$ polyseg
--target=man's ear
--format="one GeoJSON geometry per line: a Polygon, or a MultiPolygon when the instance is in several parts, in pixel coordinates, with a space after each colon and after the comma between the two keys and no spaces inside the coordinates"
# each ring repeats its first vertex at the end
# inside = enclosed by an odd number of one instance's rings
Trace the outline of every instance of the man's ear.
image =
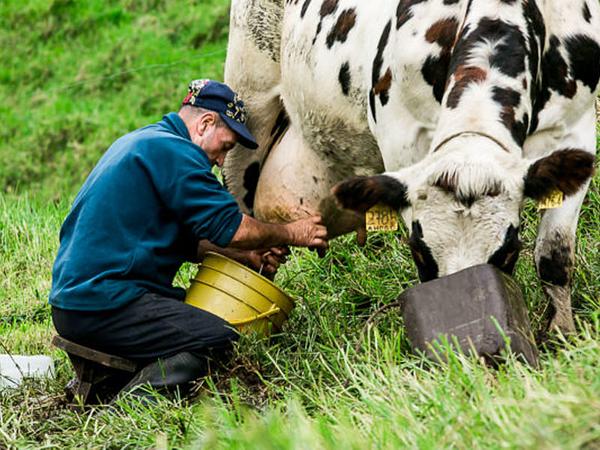
{"type": "Polygon", "coordinates": [[[354,210],[360,213],[364,213],[373,206],[380,203],[391,207],[397,210],[409,206],[406,184],[388,175],[377,175],[375,176],[362,176],[354,177],[339,183],[332,188],[332,192],[335,197],[337,202],[342,208],[354,210]]]}
{"type": "Polygon", "coordinates": [[[215,123],[215,113],[208,111],[207,111],[200,116],[197,122],[197,126],[198,128],[197,130],[200,135],[202,135],[206,129],[215,123]]]}
{"type": "Polygon", "coordinates": [[[577,192],[594,173],[594,155],[579,149],[565,149],[554,152],[548,156],[540,159],[530,165],[524,179],[524,193],[525,195],[538,201],[546,197],[553,191],[557,189],[563,192],[566,197],[577,192]]]}

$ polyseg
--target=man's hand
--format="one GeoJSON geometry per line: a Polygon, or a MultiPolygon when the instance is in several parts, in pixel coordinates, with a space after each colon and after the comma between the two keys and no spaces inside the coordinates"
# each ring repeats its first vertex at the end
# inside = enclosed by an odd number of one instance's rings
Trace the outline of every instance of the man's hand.
{"type": "Polygon", "coordinates": [[[301,246],[319,249],[323,251],[328,248],[327,235],[327,228],[323,225],[321,216],[311,216],[311,217],[286,224],[291,236],[291,240],[290,245],[301,246]]]}
{"type": "Polygon", "coordinates": [[[268,250],[252,250],[247,252],[247,261],[249,266],[258,271],[262,271],[262,273],[271,274],[275,274],[281,264],[285,263],[290,250],[286,247],[273,247],[268,250]]]}
{"type": "Polygon", "coordinates": [[[261,222],[249,216],[244,214],[240,225],[228,246],[235,248],[251,250],[285,246],[291,245],[316,249],[320,254],[325,252],[328,247],[327,238],[327,228],[323,225],[321,216],[313,216],[293,222],[285,224],[274,224],[261,222]]]}
{"type": "Polygon", "coordinates": [[[290,252],[289,248],[285,246],[271,247],[270,249],[248,250],[225,248],[219,247],[211,243],[207,240],[200,240],[198,247],[198,262],[203,259],[207,250],[221,254],[237,261],[257,271],[262,271],[262,273],[274,275],[281,264],[285,263],[290,252]]]}

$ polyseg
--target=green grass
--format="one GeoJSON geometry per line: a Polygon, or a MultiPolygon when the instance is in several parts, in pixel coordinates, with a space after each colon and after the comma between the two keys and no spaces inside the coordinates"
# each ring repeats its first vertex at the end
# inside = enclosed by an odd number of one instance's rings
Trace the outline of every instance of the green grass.
{"type": "Polygon", "coordinates": [[[0,68],[0,95],[3,99],[0,111],[3,126],[0,130],[0,189],[9,192],[35,189],[44,195],[61,195],[64,191],[71,192],[82,180],[106,147],[124,132],[158,120],[165,113],[176,109],[187,92],[187,81],[202,77],[220,78],[225,54],[228,17],[228,4],[222,0],[186,1],[135,1],[65,0],[25,2],[10,0],[2,3],[0,17],[0,59],[4,62],[0,68]]]}
{"type": "MultiPolygon", "coordinates": [[[[600,174],[595,177],[580,217],[573,297],[579,332],[568,339],[556,338],[553,346],[542,351],[539,369],[530,368],[511,358],[496,371],[471,358],[450,355],[448,364],[440,367],[412,355],[397,311],[391,309],[366,330],[367,319],[378,308],[393,301],[402,290],[416,282],[416,273],[402,231],[399,236],[371,235],[365,248],[358,248],[350,235],[332,242],[332,249],[323,260],[308,251],[296,251],[276,279],[298,302],[284,333],[265,340],[252,335],[241,340],[233,363],[198,386],[196,397],[188,403],[162,399],[153,407],[131,402],[79,411],[67,406],[61,389],[73,374],[65,354],[50,345],[53,332],[47,299],[59,228],[83,179],[109,144],[123,133],[159,119],[163,113],[176,109],[189,80],[201,77],[221,78],[226,45],[228,4],[225,0],[193,2],[157,1],[4,1],[0,7],[0,124],[0,353],[52,355],[57,369],[55,380],[29,382],[18,389],[0,392],[0,448],[150,448],[154,447],[295,449],[306,448],[600,448],[600,245],[600,174]]],[[[524,212],[523,251],[515,275],[524,291],[534,328],[538,328],[546,305],[531,261],[538,215],[533,204],[527,204],[524,212]]],[[[183,286],[195,268],[187,264],[175,281],[183,286]]]]}

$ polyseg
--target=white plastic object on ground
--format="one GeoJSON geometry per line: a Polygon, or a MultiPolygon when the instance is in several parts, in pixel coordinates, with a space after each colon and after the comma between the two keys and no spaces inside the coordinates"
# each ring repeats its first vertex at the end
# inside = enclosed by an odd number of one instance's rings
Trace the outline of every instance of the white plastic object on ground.
{"type": "Polygon", "coordinates": [[[7,388],[15,388],[19,386],[24,378],[54,377],[54,364],[51,357],[43,355],[34,355],[30,356],[18,355],[0,354],[0,389],[7,388]]]}

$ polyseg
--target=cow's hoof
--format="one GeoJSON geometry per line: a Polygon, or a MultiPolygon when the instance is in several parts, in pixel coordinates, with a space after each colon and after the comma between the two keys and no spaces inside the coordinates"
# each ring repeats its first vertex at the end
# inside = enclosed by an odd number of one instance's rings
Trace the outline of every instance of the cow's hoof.
{"type": "Polygon", "coordinates": [[[576,330],[572,315],[560,315],[556,314],[550,323],[549,330],[555,332],[557,331],[564,335],[569,334],[573,334],[576,330]]]}

